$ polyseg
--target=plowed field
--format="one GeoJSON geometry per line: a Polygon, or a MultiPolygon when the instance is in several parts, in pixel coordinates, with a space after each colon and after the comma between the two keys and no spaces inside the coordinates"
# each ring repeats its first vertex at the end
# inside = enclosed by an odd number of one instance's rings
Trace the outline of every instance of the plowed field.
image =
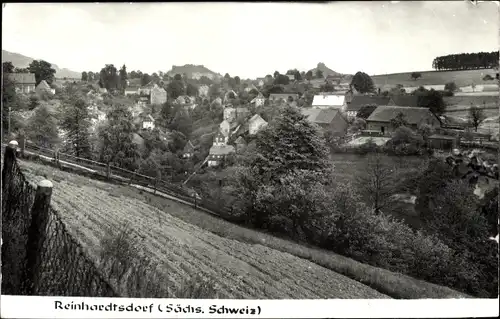
{"type": "Polygon", "coordinates": [[[266,298],[270,299],[347,298],[363,299],[388,297],[358,282],[309,261],[260,245],[247,244],[234,240],[221,237],[169,215],[169,204],[162,211],[138,199],[121,196],[114,191],[117,186],[60,171],[35,163],[22,161],[21,166],[27,178],[35,183],[43,179],[42,175],[49,171],[50,179],[54,184],[52,199],[52,206],[60,212],[71,231],[96,259],[100,250],[100,239],[106,235],[107,225],[118,230],[122,224],[129,222],[137,236],[139,244],[143,253],[162,265],[164,270],[177,286],[187,275],[200,274],[210,275],[216,279],[221,298],[266,298]]]}

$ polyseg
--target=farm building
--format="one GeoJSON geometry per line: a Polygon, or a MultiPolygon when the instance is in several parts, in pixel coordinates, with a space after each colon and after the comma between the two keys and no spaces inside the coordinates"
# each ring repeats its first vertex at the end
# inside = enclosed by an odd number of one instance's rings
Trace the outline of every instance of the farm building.
{"type": "Polygon", "coordinates": [[[236,152],[241,151],[245,148],[247,144],[245,140],[242,136],[239,136],[235,141],[235,146],[236,152]]]}
{"type": "Polygon", "coordinates": [[[328,109],[310,108],[300,110],[302,114],[306,116],[309,121],[316,124],[322,128],[325,132],[327,131],[331,132],[334,136],[341,136],[345,135],[348,126],[348,122],[344,117],[339,110],[335,109],[328,109]]]}
{"type": "Polygon", "coordinates": [[[325,94],[321,94],[323,95],[315,95],[313,99],[312,106],[316,108],[326,109],[327,108],[332,108],[337,109],[343,111],[345,110],[346,104],[345,95],[325,94]]]}
{"type": "Polygon", "coordinates": [[[394,130],[391,120],[396,118],[400,113],[403,114],[404,118],[412,129],[416,129],[423,124],[427,124],[434,128],[438,128],[441,126],[441,122],[439,118],[431,112],[428,108],[414,107],[388,106],[378,106],[367,119],[367,129],[373,131],[378,131],[385,135],[393,132],[394,130]]]}
{"type": "Polygon", "coordinates": [[[388,105],[395,106],[414,107],[418,107],[418,96],[410,95],[396,95],[391,98],[388,105]]]}
{"type": "Polygon", "coordinates": [[[211,167],[217,166],[221,164],[223,162],[227,155],[234,153],[235,153],[235,147],[231,145],[213,145],[210,149],[208,159],[208,166],[211,167]]]}
{"type": "Polygon", "coordinates": [[[9,79],[14,82],[15,91],[19,93],[29,93],[35,91],[36,85],[35,74],[33,73],[9,73],[8,76],[9,79]]]}
{"type": "Polygon", "coordinates": [[[142,129],[154,129],[155,127],[154,121],[155,123],[155,121],[153,117],[149,114],[150,115],[144,115],[140,116],[141,120],[141,125],[142,129]]]}
{"type": "Polygon", "coordinates": [[[346,108],[347,116],[352,118],[356,117],[358,112],[363,106],[370,105],[374,105],[378,106],[385,105],[389,105],[391,98],[383,96],[375,96],[359,95],[357,96],[353,96],[349,104],[348,102],[346,108]]]}
{"type": "Polygon", "coordinates": [[[428,144],[430,148],[436,149],[447,150],[451,150],[456,149],[459,144],[459,138],[454,136],[435,134],[434,134],[428,137],[428,144]]]}

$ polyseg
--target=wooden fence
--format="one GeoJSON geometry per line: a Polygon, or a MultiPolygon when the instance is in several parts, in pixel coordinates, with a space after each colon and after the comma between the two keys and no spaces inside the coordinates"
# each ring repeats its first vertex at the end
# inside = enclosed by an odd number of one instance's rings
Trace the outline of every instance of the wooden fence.
{"type": "Polygon", "coordinates": [[[207,198],[202,198],[194,191],[165,180],[148,176],[112,165],[91,160],[60,152],[56,150],[40,147],[28,142],[22,142],[18,151],[20,157],[43,156],[55,166],[61,168],[74,166],[80,170],[87,169],[89,174],[94,178],[111,182],[128,185],[134,184],[149,189],[154,193],[159,192],[163,193],[181,200],[189,204],[198,209],[233,222],[239,223],[244,221],[232,214],[231,208],[223,206],[220,202],[207,198]]]}
{"type": "Polygon", "coordinates": [[[89,296],[96,297],[119,297],[118,293],[100,273],[95,262],[86,255],[85,251],[79,243],[68,231],[58,212],[51,207],[52,183],[47,180],[41,181],[36,188],[27,181],[18,165],[16,157],[17,143],[13,141],[5,148],[2,173],[2,245],[1,249],[2,263],[2,294],[13,295],[89,296]]]}

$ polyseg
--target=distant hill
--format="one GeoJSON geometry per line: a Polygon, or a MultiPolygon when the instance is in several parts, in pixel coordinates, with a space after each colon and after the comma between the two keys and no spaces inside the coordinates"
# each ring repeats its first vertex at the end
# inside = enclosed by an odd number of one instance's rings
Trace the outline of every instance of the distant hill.
{"type": "MultiPolygon", "coordinates": [[[[27,68],[32,61],[37,59],[29,57],[16,53],[10,52],[2,49],[2,62],[12,62],[13,65],[18,68],[27,68]]],[[[72,78],[76,78],[81,79],[81,72],[74,71],[64,68],[60,68],[55,64],[49,61],[46,61],[52,64],[52,68],[56,69],[56,78],[65,78],[63,77],[72,78]]]]}
{"type": "Polygon", "coordinates": [[[218,79],[222,77],[221,75],[209,69],[202,65],[195,65],[187,64],[183,66],[172,66],[171,70],[167,72],[168,75],[173,77],[177,74],[181,75],[186,74],[188,78],[197,79],[202,78],[200,77],[205,76],[211,79],[218,79]]]}
{"type": "Polygon", "coordinates": [[[313,72],[313,76],[319,68],[323,73],[323,76],[326,77],[331,75],[336,76],[342,76],[343,74],[337,72],[329,68],[323,63],[318,63],[317,67],[316,67],[310,70],[313,72]]]}
{"type": "Polygon", "coordinates": [[[416,87],[426,85],[442,85],[453,81],[459,87],[469,86],[473,83],[477,85],[496,84],[497,80],[483,80],[485,75],[489,75],[494,79],[497,71],[494,69],[480,69],[476,70],[439,71],[424,71],[420,72],[422,76],[415,81],[411,77],[412,72],[388,74],[382,75],[372,75],[371,78],[373,79],[375,86],[384,89],[389,89],[399,84],[400,84],[406,87],[416,87]]]}

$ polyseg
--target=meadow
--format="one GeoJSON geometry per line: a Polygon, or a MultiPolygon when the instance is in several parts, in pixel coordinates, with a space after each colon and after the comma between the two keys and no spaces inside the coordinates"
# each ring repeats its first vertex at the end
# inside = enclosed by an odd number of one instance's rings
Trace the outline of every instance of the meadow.
{"type": "Polygon", "coordinates": [[[35,182],[45,177],[54,182],[53,205],[63,215],[71,230],[94,257],[98,258],[100,251],[99,243],[108,230],[119,229],[120,225],[127,222],[133,225],[133,232],[142,252],[162,265],[174,284],[179,286],[185,276],[201,273],[215,278],[220,297],[245,298],[386,298],[445,298],[468,297],[451,289],[432,284],[383,269],[363,264],[331,252],[293,242],[264,233],[232,224],[219,218],[174,201],[129,187],[101,182],[32,162],[20,161],[21,167],[30,181],[35,182]]]}
{"type": "Polygon", "coordinates": [[[420,72],[422,77],[416,80],[411,79],[411,72],[371,76],[376,87],[396,86],[396,85],[400,84],[404,86],[415,87],[426,85],[443,85],[449,82],[454,82],[459,87],[465,87],[470,85],[473,83],[477,85],[482,84],[496,84],[496,81],[484,81],[483,77],[488,74],[495,78],[497,72],[493,69],[481,69],[479,70],[447,71],[424,71],[420,72]]]}

